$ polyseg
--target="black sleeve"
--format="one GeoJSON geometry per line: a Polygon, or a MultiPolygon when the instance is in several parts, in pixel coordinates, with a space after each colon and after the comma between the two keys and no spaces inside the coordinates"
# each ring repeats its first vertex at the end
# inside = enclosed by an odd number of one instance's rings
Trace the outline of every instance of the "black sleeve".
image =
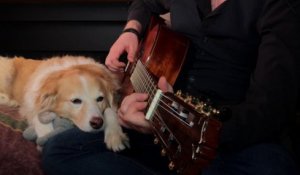
{"type": "Polygon", "coordinates": [[[129,9],[129,10],[128,20],[136,20],[140,22],[142,26],[142,30],[144,31],[147,26],[149,20],[152,14],[163,14],[168,12],[170,7],[170,3],[169,0],[134,0],[131,5],[129,9]]]}
{"type": "Polygon", "coordinates": [[[231,107],[232,111],[232,118],[223,123],[223,129],[221,133],[221,148],[234,149],[238,149],[246,146],[250,144],[266,141],[276,141],[288,127],[288,124],[295,115],[296,106],[299,87],[299,79],[300,43],[300,30],[299,23],[300,1],[294,0],[266,0],[258,25],[258,30],[261,37],[261,41],[258,52],[258,56],[255,69],[250,80],[250,84],[245,101],[238,105],[231,107]]]}

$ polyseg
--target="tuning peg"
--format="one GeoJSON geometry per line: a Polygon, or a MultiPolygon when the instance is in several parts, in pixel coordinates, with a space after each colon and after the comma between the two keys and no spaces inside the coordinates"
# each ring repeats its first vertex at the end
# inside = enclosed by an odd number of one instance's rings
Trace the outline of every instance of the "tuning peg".
{"type": "Polygon", "coordinates": [[[185,97],[184,100],[185,103],[192,104],[192,96],[189,96],[189,95],[185,97]]]}
{"type": "Polygon", "coordinates": [[[182,92],[183,91],[179,90],[174,94],[178,97],[181,98],[182,96],[182,92]]]}
{"type": "Polygon", "coordinates": [[[161,151],[161,156],[166,156],[166,151],[167,150],[163,149],[161,151]]]}
{"type": "Polygon", "coordinates": [[[168,166],[169,170],[174,170],[175,166],[174,162],[172,161],[171,161],[168,166]]]}
{"type": "Polygon", "coordinates": [[[159,139],[155,137],[153,143],[154,141],[155,146],[156,145],[159,143],[159,139]]]}

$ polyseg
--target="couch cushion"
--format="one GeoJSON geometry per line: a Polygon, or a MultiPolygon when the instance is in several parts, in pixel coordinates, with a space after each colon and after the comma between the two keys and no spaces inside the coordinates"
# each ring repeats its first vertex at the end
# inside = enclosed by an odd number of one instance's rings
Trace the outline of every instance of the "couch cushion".
{"type": "Polygon", "coordinates": [[[36,145],[32,142],[25,140],[22,135],[22,131],[26,128],[27,124],[25,120],[19,115],[16,108],[11,108],[6,106],[0,105],[0,166],[0,175],[18,175],[22,174],[31,175],[42,175],[43,173],[41,169],[40,162],[40,153],[36,150],[36,145]]]}

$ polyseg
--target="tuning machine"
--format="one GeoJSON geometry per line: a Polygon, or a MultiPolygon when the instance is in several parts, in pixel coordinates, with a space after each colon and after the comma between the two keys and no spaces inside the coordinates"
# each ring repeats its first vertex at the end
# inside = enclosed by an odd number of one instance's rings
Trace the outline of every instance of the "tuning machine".
{"type": "Polygon", "coordinates": [[[215,115],[215,116],[220,114],[220,112],[218,109],[214,108],[210,99],[209,98],[205,98],[201,96],[202,97],[197,98],[190,95],[184,93],[180,90],[178,90],[175,94],[175,95],[186,103],[190,105],[192,107],[199,113],[203,114],[207,116],[215,115]]]}
{"type": "Polygon", "coordinates": [[[166,156],[167,153],[165,149],[163,148],[161,151],[161,156],[164,156],[162,157],[166,156]]]}
{"type": "Polygon", "coordinates": [[[156,137],[155,136],[153,143],[156,145],[159,143],[159,139],[156,137]]]}
{"type": "Polygon", "coordinates": [[[170,171],[174,170],[175,166],[174,162],[172,160],[168,165],[169,170],[172,170],[170,171]]]}

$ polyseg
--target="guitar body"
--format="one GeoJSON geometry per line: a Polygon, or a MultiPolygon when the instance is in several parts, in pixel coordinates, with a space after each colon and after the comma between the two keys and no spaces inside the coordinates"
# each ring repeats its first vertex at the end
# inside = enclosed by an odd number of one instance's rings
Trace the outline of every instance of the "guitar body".
{"type": "Polygon", "coordinates": [[[173,86],[179,74],[185,59],[188,49],[189,43],[188,39],[168,29],[164,24],[162,19],[153,17],[147,31],[147,35],[141,43],[136,62],[127,66],[123,87],[127,90],[126,94],[131,93],[127,89],[133,89],[137,92],[149,93],[148,106],[146,116],[152,126],[155,137],[155,142],[162,146],[162,156],[168,156],[170,160],[169,169],[183,175],[196,175],[200,174],[202,169],[208,165],[215,156],[219,138],[219,132],[221,127],[221,123],[217,118],[219,111],[204,102],[200,102],[194,103],[195,100],[187,100],[170,92],[162,93],[157,88],[157,79],[162,76],[165,76],[168,82],[173,86]]]}
{"type": "Polygon", "coordinates": [[[158,78],[162,76],[165,76],[168,82],[173,86],[175,82],[183,64],[187,53],[189,44],[189,40],[181,35],[168,29],[164,24],[163,19],[153,17],[149,25],[148,29],[147,34],[142,42],[140,46],[139,52],[137,57],[147,68],[153,75],[154,77],[158,78]]]}

